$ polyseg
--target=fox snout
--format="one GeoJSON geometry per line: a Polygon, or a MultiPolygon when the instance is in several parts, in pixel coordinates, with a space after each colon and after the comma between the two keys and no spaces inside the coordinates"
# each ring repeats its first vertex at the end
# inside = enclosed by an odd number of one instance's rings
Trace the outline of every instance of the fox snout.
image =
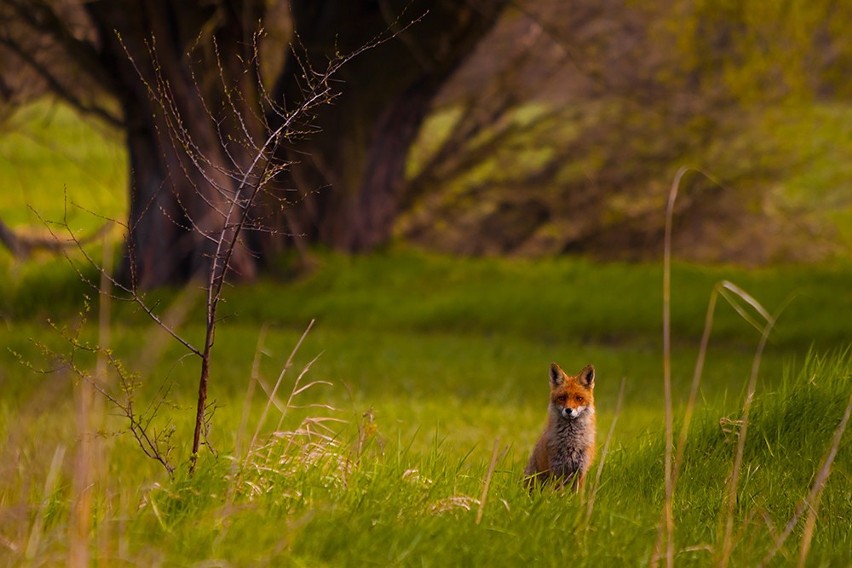
{"type": "Polygon", "coordinates": [[[569,419],[575,419],[579,417],[582,412],[583,408],[577,408],[563,407],[560,412],[562,418],[569,419]]]}
{"type": "Polygon", "coordinates": [[[573,420],[580,417],[580,416],[587,407],[582,406],[575,408],[571,408],[570,406],[566,406],[559,411],[559,415],[563,418],[567,420],[573,420]]]}

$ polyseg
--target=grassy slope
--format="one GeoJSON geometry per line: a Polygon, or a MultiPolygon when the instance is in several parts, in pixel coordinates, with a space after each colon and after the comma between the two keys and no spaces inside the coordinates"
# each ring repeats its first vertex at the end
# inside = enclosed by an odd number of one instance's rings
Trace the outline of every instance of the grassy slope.
{"type": "MultiPolygon", "coordinates": [[[[211,395],[218,405],[210,438],[220,457],[204,454],[198,475],[190,481],[184,474],[197,363],[167,341],[132,306],[114,305],[111,346],[139,376],[138,407],[144,408],[161,385],[172,385],[170,401],[152,425],[161,430],[175,427],[177,478],[173,480],[141,453],[112,408],[102,438],[105,458],[89,457],[103,472],[92,490],[92,552],[105,564],[179,565],[222,560],[234,565],[402,565],[635,564],[651,555],[662,498],[662,399],[660,346],[660,267],[653,265],[597,264],[580,259],[464,261],[398,250],[359,259],[319,253],[316,273],[284,286],[268,281],[230,291],[219,333],[211,395]],[[597,396],[601,439],[612,424],[620,379],[627,379],[624,402],[590,522],[580,498],[549,493],[528,497],[519,484],[522,467],[544,418],[547,364],[553,359],[572,369],[593,361],[598,369],[597,396]],[[244,428],[240,427],[260,330],[268,323],[259,373],[272,384],[308,320],[318,319],[281,388],[288,393],[298,370],[319,354],[305,380],[329,380],[334,386],[316,386],[299,397],[299,403],[331,403],[340,410],[290,408],[278,431],[295,431],[305,416],[335,416],[335,440],[287,445],[287,438],[269,436],[279,418],[276,410],[261,432],[267,446],[235,479],[230,464],[260,419],[265,399],[257,390],[244,428]],[[475,524],[477,506],[495,443],[500,451],[481,523],[475,524]]],[[[674,272],[675,398],[679,406],[685,399],[710,289],[720,279],[732,279],[773,310],[795,295],[780,319],[764,360],[740,485],[734,561],[754,565],[770,547],[770,534],[779,532],[811,485],[852,389],[849,340],[851,266],[779,267],[757,271],[679,265],[674,272]],[[824,357],[807,356],[811,345],[824,357]]],[[[80,450],[73,399],[80,383],[57,363],[56,353],[68,353],[68,343],[44,323],[48,318],[74,328],[88,290],[62,260],[39,258],[22,265],[0,255],[0,464],[0,563],[20,564],[30,544],[36,562],[63,564],[67,555],[74,457],[80,450]],[[65,451],[54,486],[47,485],[53,456],[65,451]],[[19,353],[21,360],[51,373],[33,373],[6,346],[19,353]]],[[[733,454],[732,438],[720,426],[720,418],[737,419],[757,334],[726,306],[720,306],[676,507],[678,561],[706,565],[721,546],[721,497],[733,454]]],[[[26,141],[0,143],[4,184],[16,176],[47,176],[46,181],[20,183],[33,191],[20,198],[4,192],[3,216],[17,225],[38,223],[19,202],[32,202],[47,218],[62,216],[62,206],[46,188],[63,179],[75,201],[87,199],[85,175],[77,180],[71,170],[112,172],[122,160],[105,146],[76,163],[60,158],[49,168],[17,159],[26,141]]],[[[821,501],[810,563],[847,566],[851,561],[848,433],[821,501]]],[[[118,215],[124,205],[97,191],[91,197],[104,215],[118,215]]],[[[802,535],[801,522],[776,560],[795,560],[802,535]]],[[[199,305],[183,329],[188,337],[199,340],[199,305]]],[[[73,138],[75,123],[59,110],[53,120],[70,120],[63,131],[73,138]]],[[[80,228],[95,228],[98,221],[80,212],[80,228]]],[[[98,330],[86,323],[81,334],[92,341],[98,330]]],[[[93,359],[78,352],[76,362],[88,368],[93,359]]],[[[174,293],[158,293],[155,297],[167,305],[174,293]]],[[[96,144],[84,135],[77,145],[96,144]]]]}
{"type": "MultiPolygon", "coordinates": [[[[198,478],[171,481],[124,436],[108,436],[110,475],[99,489],[96,517],[109,531],[104,550],[143,563],[222,559],[238,564],[283,562],[442,564],[447,562],[513,564],[524,561],[555,563],[554,527],[561,527],[558,550],[591,563],[618,561],[634,563],[650,555],[662,495],[661,396],[658,330],[659,270],[653,266],[599,265],[573,259],[541,262],[491,260],[468,262],[410,252],[352,259],[323,254],[315,275],[283,287],[264,283],[232,291],[220,333],[212,394],[218,405],[211,439],[221,453],[218,459],[206,456],[198,478]],[[590,524],[583,519],[584,506],[577,498],[548,494],[528,498],[519,485],[520,472],[543,419],[547,363],[553,358],[572,369],[592,360],[599,368],[598,400],[601,438],[612,422],[620,377],[627,377],[625,400],[590,524]],[[270,449],[235,483],[228,476],[260,327],[269,322],[260,371],[272,383],[310,314],[319,320],[296,359],[296,370],[321,353],[306,377],[336,383],[309,391],[304,402],[329,402],[341,410],[291,411],[281,430],[293,430],[304,415],[330,414],[348,422],[335,427],[336,445],[320,444],[311,457],[272,437],[270,449]],[[494,442],[508,453],[497,463],[483,520],[475,525],[477,504],[494,442]],[[372,433],[357,462],[358,425],[372,433]],[[370,408],[375,422],[365,426],[361,415],[370,408]],[[579,293],[572,284],[585,279],[589,291],[579,293]],[[544,290],[535,282],[557,282],[544,290]]],[[[826,305],[848,306],[842,269],[823,269],[825,276],[812,283],[800,267],[745,274],[734,269],[678,268],[675,278],[677,344],[674,361],[677,401],[685,398],[708,289],[717,278],[747,279],[756,297],[783,298],[800,286],[808,286],[791,330],[781,328],[764,364],[741,486],[735,561],[752,563],[769,548],[767,520],[779,531],[811,483],[850,393],[851,364],[848,355],[805,360],[810,340],[826,348],[842,346],[843,324],[826,305]]],[[[690,442],[677,510],[679,558],[706,563],[720,542],[719,514],[723,487],[733,454],[732,439],[719,428],[719,417],[737,418],[757,333],[720,307],[720,334],[712,341],[699,415],[690,442]]],[[[62,444],[73,456],[76,434],[66,426],[74,422],[70,376],[31,374],[3,352],[1,378],[6,396],[0,412],[6,464],[18,454],[18,468],[6,466],[2,477],[0,529],[12,542],[25,543],[54,450],[62,444]],[[13,530],[8,513],[24,504],[25,523],[13,530]]],[[[138,355],[153,343],[150,327],[130,308],[118,305],[112,329],[114,346],[150,387],[159,387],[164,376],[175,381],[172,399],[179,408],[162,412],[177,429],[177,461],[185,460],[196,363],[168,344],[152,367],[138,355]]],[[[822,501],[812,560],[848,563],[849,454],[845,443],[822,501]]],[[[3,341],[37,364],[46,362],[27,338],[40,338],[62,351],[62,341],[34,317],[7,316],[3,341]]],[[[45,514],[47,539],[39,549],[44,558],[63,555],[71,474],[66,470],[45,514]]],[[[262,412],[262,396],[256,396],[249,421],[251,432],[262,412]]],[[[71,321],[73,299],[54,305],[63,320],[71,321]]],[[[795,555],[800,538],[798,530],[783,553],[795,555]]],[[[121,432],[122,421],[112,418],[108,431],[121,432]]],[[[201,334],[198,326],[188,325],[188,336],[201,334]]]]}

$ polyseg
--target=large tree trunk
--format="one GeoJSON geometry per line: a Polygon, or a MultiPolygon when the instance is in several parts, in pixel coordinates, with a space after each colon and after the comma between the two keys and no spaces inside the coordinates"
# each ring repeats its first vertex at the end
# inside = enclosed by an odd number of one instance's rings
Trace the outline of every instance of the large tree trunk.
{"type": "MultiPolygon", "coordinates": [[[[240,186],[240,174],[252,160],[243,139],[257,134],[256,83],[247,69],[233,62],[243,53],[230,51],[221,54],[191,48],[194,42],[200,45],[222,35],[229,46],[251,46],[251,32],[243,29],[242,21],[258,21],[242,12],[237,18],[194,3],[175,3],[157,0],[147,2],[96,2],[89,5],[89,12],[100,31],[102,60],[121,86],[116,94],[124,115],[130,171],[130,206],[126,257],[122,274],[131,285],[146,288],[182,282],[192,277],[209,278],[212,261],[217,253],[217,242],[232,239],[242,208],[237,202],[250,187],[240,186]],[[223,89],[239,90],[240,96],[226,101],[223,89]],[[211,32],[204,28],[212,21],[217,25],[211,32]]],[[[255,275],[257,261],[240,236],[230,258],[228,270],[244,279],[255,275]]],[[[239,7],[260,17],[260,7],[247,1],[239,7]]],[[[221,11],[234,7],[228,4],[216,7],[221,11]]]]}
{"type": "MultiPolygon", "coordinates": [[[[125,131],[130,170],[130,203],[126,258],[123,271],[130,285],[146,288],[181,282],[198,275],[210,275],[217,258],[217,243],[240,236],[228,264],[232,273],[251,279],[263,257],[286,240],[278,236],[286,233],[302,243],[318,242],[349,251],[367,250],[387,242],[399,209],[408,151],[438,89],[494,23],[507,0],[289,0],[294,47],[290,49],[273,41],[258,47],[254,37],[268,11],[279,14],[285,0],[91,0],[81,3],[52,0],[0,0],[0,42],[41,75],[55,92],[83,112],[95,113],[125,131]],[[317,94],[317,78],[329,70],[329,61],[336,70],[329,82],[319,81],[320,91],[329,85],[339,93],[302,115],[297,129],[287,128],[285,145],[261,149],[292,111],[317,94]],[[271,57],[263,69],[279,68],[263,89],[257,55],[277,47],[278,58],[271,57]],[[263,203],[249,204],[253,189],[274,179],[276,188],[263,203]],[[49,52],[29,53],[31,34],[51,41],[49,52]],[[287,175],[269,176],[268,164],[293,162],[287,175]],[[80,70],[87,79],[75,83],[64,79],[80,70]],[[244,213],[249,223],[237,225],[244,213]]],[[[266,22],[277,34],[288,27],[278,22],[266,22]]]]}
{"type": "Polygon", "coordinates": [[[339,53],[350,53],[385,38],[345,64],[336,76],[340,93],[332,103],[318,110],[311,124],[323,133],[297,142],[284,150],[287,159],[293,161],[292,182],[301,195],[289,217],[295,235],[348,251],[368,250],[388,242],[400,204],[408,151],[439,88],[495,22],[505,3],[501,0],[458,1],[390,0],[379,2],[359,0],[331,3],[312,0],[291,0],[291,8],[298,41],[275,91],[284,101],[300,101],[305,63],[318,70],[339,53]]]}

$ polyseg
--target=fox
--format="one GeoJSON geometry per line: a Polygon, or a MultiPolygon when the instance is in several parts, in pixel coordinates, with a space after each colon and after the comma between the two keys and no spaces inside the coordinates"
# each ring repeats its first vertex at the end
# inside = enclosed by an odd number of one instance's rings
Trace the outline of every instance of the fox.
{"type": "Polygon", "coordinates": [[[596,418],[594,398],[595,370],[593,365],[587,365],[575,376],[567,375],[557,363],[552,363],[549,371],[550,395],[546,426],[534,448],[524,472],[524,481],[528,490],[551,484],[558,490],[570,484],[572,492],[577,492],[582,487],[586,475],[595,456],[596,418]]]}

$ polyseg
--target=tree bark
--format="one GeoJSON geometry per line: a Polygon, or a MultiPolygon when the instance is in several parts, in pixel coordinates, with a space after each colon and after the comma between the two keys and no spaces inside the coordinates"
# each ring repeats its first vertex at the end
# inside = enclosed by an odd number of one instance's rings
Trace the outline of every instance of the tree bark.
{"type": "Polygon", "coordinates": [[[319,68],[337,53],[351,52],[385,38],[345,65],[337,76],[340,93],[334,101],[317,112],[310,125],[324,134],[300,140],[282,151],[293,164],[290,183],[300,193],[290,217],[294,233],[344,251],[366,251],[385,244],[390,238],[405,186],[405,160],[435,95],[449,76],[471,52],[478,41],[491,29],[505,4],[502,0],[471,2],[387,0],[378,2],[356,0],[334,3],[333,7],[310,0],[292,0],[291,7],[298,40],[275,91],[280,100],[297,101],[304,83],[304,67],[319,68]]]}
{"type": "MultiPolygon", "coordinates": [[[[234,79],[232,53],[220,56],[191,49],[194,42],[202,43],[209,21],[218,24],[212,35],[227,35],[232,45],[240,45],[234,35],[251,44],[250,32],[243,29],[243,20],[214,14],[213,8],[198,4],[154,0],[147,2],[94,2],[87,8],[100,33],[102,62],[121,86],[116,95],[124,115],[130,172],[130,208],[128,220],[127,253],[122,271],[125,280],[134,287],[148,288],[183,282],[195,276],[208,274],[218,238],[229,238],[237,219],[228,213],[232,201],[241,198],[237,173],[248,167],[245,146],[233,143],[244,135],[233,135],[235,113],[246,124],[254,126],[251,117],[258,115],[250,89],[257,89],[257,83],[234,79]],[[245,94],[237,100],[224,101],[223,89],[238,89],[245,94]]],[[[255,275],[257,260],[240,238],[227,268],[238,277],[249,279],[255,275]]],[[[246,11],[261,15],[260,7],[250,2],[240,3],[246,11]]],[[[219,5],[216,9],[225,11],[232,5],[219,5]]]]}
{"type": "Polygon", "coordinates": [[[495,22],[506,0],[289,0],[293,40],[276,75],[262,82],[257,59],[260,50],[254,36],[273,4],[266,0],[91,0],[82,4],[45,0],[0,0],[0,41],[37,72],[55,92],[79,110],[100,116],[125,131],[130,173],[126,256],[122,271],[128,285],[144,288],[180,283],[199,274],[209,274],[217,240],[237,235],[235,214],[250,216],[230,258],[229,274],[251,279],[265,255],[289,244],[319,243],[350,252],[368,250],[388,242],[400,206],[407,153],[439,88],[495,22]],[[255,161],[269,135],[292,118],[288,114],[316,93],[318,78],[345,59],[330,80],[337,94],[299,117],[299,124],[287,126],[287,143],[255,161]],[[293,163],[288,173],[276,176],[274,189],[249,209],[246,198],[260,182],[266,163],[293,163]],[[50,51],[29,54],[25,37],[50,38],[50,51]],[[66,65],[87,77],[80,84],[68,83],[66,65]]]}

